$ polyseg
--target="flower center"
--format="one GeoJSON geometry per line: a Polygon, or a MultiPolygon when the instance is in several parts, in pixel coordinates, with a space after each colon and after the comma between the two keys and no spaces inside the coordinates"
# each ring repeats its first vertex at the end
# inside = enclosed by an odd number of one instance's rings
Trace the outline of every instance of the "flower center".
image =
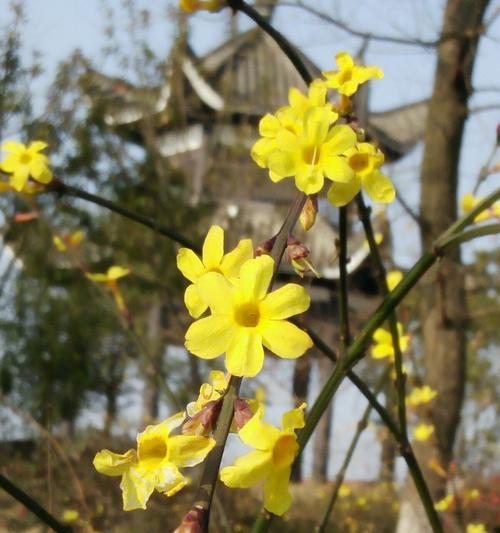
{"type": "Polygon", "coordinates": [[[164,439],[159,437],[153,437],[151,438],[145,438],[140,442],[138,451],[139,453],[139,458],[141,462],[146,461],[154,463],[160,462],[166,457],[167,453],[167,445],[164,439]]]}
{"type": "Polygon", "coordinates": [[[315,145],[308,145],[303,148],[302,153],[303,159],[307,164],[311,165],[315,165],[318,163],[320,155],[320,149],[315,145]]]}
{"type": "Polygon", "coordinates": [[[348,163],[353,170],[357,173],[361,172],[365,170],[369,167],[370,161],[369,155],[365,153],[357,153],[349,157],[348,163]]]}
{"type": "Polygon", "coordinates": [[[19,160],[20,163],[25,165],[30,163],[31,159],[31,155],[29,153],[25,152],[20,155],[19,160]]]}
{"type": "Polygon", "coordinates": [[[298,452],[299,447],[295,436],[291,435],[284,435],[278,439],[273,448],[273,456],[272,460],[274,465],[279,468],[287,467],[292,464],[298,452]]]}
{"type": "Polygon", "coordinates": [[[339,82],[341,85],[347,82],[351,81],[352,77],[352,69],[349,68],[339,73],[339,82]]]}
{"type": "Polygon", "coordinates": [[[256,327],[259,322],[260,317],[259,306],[253,303],[246,303],[236,308],[234,317],[237,324],[243,327],[256,327]]]}

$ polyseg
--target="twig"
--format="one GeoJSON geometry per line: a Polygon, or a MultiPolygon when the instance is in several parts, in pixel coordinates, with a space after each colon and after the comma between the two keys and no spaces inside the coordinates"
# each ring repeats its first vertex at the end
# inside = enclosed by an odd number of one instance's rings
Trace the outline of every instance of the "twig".
{"type": "Polygon", "coordinates": [[[58,520],[36,501],[30,496],[16,485],[0,473],[0,487],[3,489],[15,499],[21,503],[41,521],[51,528],[57,533],[72,533],[73,529],[69,526],[61,524],[58,520]]]}
{"type": "MultiPolygon", "coordinates": [[[[362,416],[357,425],[357,429],[352,439],[341,466],[336,476],[335,481],[330,498],[321,521],[315,528],[315,533],[325,533],[328,521],[338,496],[340,488],[344,480],[347,469],[351,461],[360,438],[367,425],[370,414],[372,410],[372,406],[369,402],[362,416]]],[[[384,385],[391,371],[391,367],[389,365],[380,378],[374,390],[374,396],[378,394],[384,385]]]]}
{"type": "Polygon", "coordinates": [[[95,204],[117,213],[127,218],[152,229],[156,232],[165,236],[183,246],[188,247],[197,252],[201,252],[201,247],[194,243],[172,228],[159,223],[154,219],[127,209],[116,203],[96,195],[87,192],[72,186],[67,185],[59,180],[54,180],[46,190],[48,192],[54,192],[62,196],[69,196],[76,197],[95,204]]]}
{"type": "Polygon", "coordinates": [[[348,346],[350,342],[350,332],[348,311],[347,264],[348,260],[347,253],[347,205],[339,209],[339,249],[338,253],[339,259],[339,270],[340,274],[339,285],[339,312],[340,326],[341,358],[345,355],[348,346]]]}

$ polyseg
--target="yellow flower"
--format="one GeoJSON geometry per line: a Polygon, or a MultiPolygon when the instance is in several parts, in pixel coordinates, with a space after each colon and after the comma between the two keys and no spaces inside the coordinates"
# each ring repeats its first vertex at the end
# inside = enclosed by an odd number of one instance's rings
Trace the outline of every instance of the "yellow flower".
{"type": "Polygon", "coordinates": [[[452,504],[454,500],[454,496],[452,494],[448,494],[434,505],[435,510],[440,511],[446,511],[452,504]]]}
{"type": "Polygon", "coordinates": [[[179,8],[186,12],[191,13],[200,10],[216,11],[221,9],[225,6],[226,2],[222,0],[179,0],[179,8]]]}
{"type": "Polygon", "coordinates": [[[484,525],[480,523],[472,523],[467,525],[466,533],[487,533],[487,531],[484,525]]]}
{"type": "Polygon", "coordinates": [[[155,489],[159,492],[171,496],[180,490],[187,484],[187,480],[178,469],[182,467],[192,467],[203,461],[215,444],[214,439],[198,436],[175,435],[171,437],[171,432],[183,422],[184,414],[179,413],[158,424],[149,426],[137,436],[137,451],[132,449],[123,454],[117,454],[107,450],[103,450],[96,454],[93,463],[98,472],[110,476],[122,476],[121,485],[124,510],[145,509],[147,501],[155,489]]]}
{"type": "Polygon", "coordinates": [[[386,278],[387,284],[389,291],[391,291],[399,284],[403,277],[403,273],[402,272],[397,270],[393,270],[393,271],[388,272],[386,278]]]}
{"type": "Polygon", "coordinates": [[[202,384],[199,391],[199,395],[196,401],[189,403],[186,408],[187,415],[191,417],[202,410],[205,405],[212,401],[219,399],[223,394],[227,388],[228,384],[228,378],[224,372],[216,370],[212,370],[209,375],[209,379],[210,383],[206,383],[202,384]]]}
{"type": "Polygon", "coordinates": [[[264,506],[266,510],[279,516],[283,515],[290,507],[292,500],[288,487],[292,465],[299,450],[295,430],[304,427],[304,410],[307,404],[303,403],[301,406],[288,412],[283,415],[281,430],[262,421],[263,411],[261,406],[256,413],[240,430],[239,435],[244,444],[256,449],[237,459],[234,465],[223,468],[220,473],[220,479],[227,486],[233,488],[247,488],[264,482],[264,506]]]}
{"type": "Polygon", "coordinates": [[[57,235],[53,237],[53,242],[58,251],[65,252],[69,249],[77,249],[84,237],[83,232],[79,230],[69,234],[58,236],[57,235]]]}
{"type": "Polygon", "coordinates": [[[352,170],[353,174],[353,179],[345,182],[333,183],[328,192],[328,199],[334,206],[339,207],[348,204],[358,193],[362,187],[373,201],[384,203],[389,203],[393,201],[395,197],[395,189],[390,179],[379,171],[379,167],[384,163],[384,156],[382,152],[369,143],[360,143],[345,152],[349,166],[352,170]]]}
{"type": "Polygon", "coordinates": [[[480,497],[480,493],[479,490],[474,488],[475,489],[470,489],[466,491],[464,495],[466,500],[472,500],[477,499],[480,497]]]}
{"type": "Polygon", "coordinates": [[[129,274],[130,274],[130,269],[117,266],[111,266],[106,273],[96,273],[94,274],[86,272],[85,275],[89,280],[99,283],[103,283],[112,293],[116,304],[120,311],[124,311],[126,308],[123,298],[117,283],[117,280],[129,274]]]}
{"type": "Polygon", "coordinates": [[[384,76],[382,69],[372,66],[365,67],[355,65],[351,56],[346,52],[341,52],[336,55],[336,62],[339,70],[329,71],[322,72],[326,79],[324,83],[326,87],[335,89],[341,94],[348,96],[352,95],[357,91],[358,86],[373,78],[381,78],[384,76]]]}
{"type": "Polygon", "coordinates": [[[4,158],[0,164],[0,170],[6,173],[11,174],[10,179],[10,185],[17,191],[23,191],[27,185],[30,177],[39,183],[46,184],[52,181],[53,177],[52,173],[48,167],[49,161],[48,156],[38,153],[49,145],[41,141],[34,141],[27,148],[24,144],[13,141],[8,141],[2,144],[1,149],[10,153],[4,158]]]}
{"type": "Polygon", "coordinates": [[[203,245],[202,254],[202,260],[191,250],[187,248],[180,248],[177,257],[177,267],[181,272],[192,284],[187,287],[184,296],[184,301],[189,313],[193,318],[197,318],[206,311],[208,306],[200,297],[198,289],[198,282],[207,272],[217,272],[229,279],[237,277],[242,264],[253,257],[253,247],[251,239],[242,239],[232,251],[224,255],[224,231],[220,226],[212,225],[208,232],[203,245]]]}
{"type": "MultiPolygon", "coordinates": [[[[496,201],[489,209],[483,211],[478,215],[474,218],[474,222],[480,222],[486,220],[490,218],[500,218],[500,202],[496,201]]],[[[464,214],[469,213],[483,198],[477,198],[471,193],[467,193],[462,196],[461,205],[462,210],[464,214]]]]}
{"type": "Polygon", "coordinates": [[[421,387],[417,387],[412,390],[411,394],[406,397],[406,403],[410,406],[416,407],[417,406],[429,402],[437,396],[437,392],[427,385],[421,387]]]}
{"type": "Polygon", "coordinates": [[[343,154],[356,145],[356,134],[348,125],[335,125],[330,128],[331,120],[330,114],[326,109],[315,107],[307,111],[304,117],[303,130],[298,134],[286,129],[280,129],[275,137],[276,149],[269,154],[265,163],[270,171],[269,176],[274,183],[288,177],[294,176],[296,187],[301,191],[309,195],[319,192],[323,186],[325,177],[335,182],[348,183],[352,181],[355,175],[343,154]]]}
{"type": "Polygon", "coordinates": [[[413,436],[416,441],[423,442],[429,439],[429,438],[434,432],[434,426],[429,424],[419,423],[413,430],[413,436]]]}
{"type": "Polygon", "coordinates": [[[297,358],[312,346],[312,341],[306,333],[285,319],[308,310],[310,299],[304,288],[296,284],[288,284],[268,294],[267,291],[273,274],[274,260],[269,256],[263,255],[245,262],[241,269],[239,279],[232,284],[223,276],[216,272],[207,273],[198,281],[198,288],[203,301],[207,302],[212,314],[193,323],[187,331],[185,345],[188,351],[204,359],[213,359],[226,352],[226,368],[232,375],[254,377],[262,368],[264,357],[263,345],[278,356],[285,358],[297,358]]]}
{"type": "Polygon", "coordinates": [[[343,484],[342,484],[339,489],[339,490],[338,494],[340,498],[344,498],[349,496],[351,494],[351,490],[347,485],[343,484]]]}
{"type": "MultiPolygon", "coordinates": [[[[267,159],[272,152],[278,150],[277,137],[280,130],[284,129],[296,135],[300,135],[303,131],[304,127],[304,119],[307,112],[314,108],[319,108],[328,119],[330,125],[338,119],[338,114],[334,112],[331,104],[326,101],[326,88],[319,85],[314,82],[309,86],[308,95],[306,96],[299,90],[295,88],[290,88],[288,96],[289,106],[285,106],[281,108],[273,115],[269,113],[262,117],[259,123],[259,132],[261,137],[253,146],[251,152],[251,156],[258,165],[263,168],[267,167],[267,159]]],[[[273,175],[272,179],[276,182],[279,178],[273,175]]]]}
{"type": "Polygon", "coordinates": [[[62,515],[62,521],[69,523],[74,522],[75,522],[80,519],[78,511],[73,509],[65,509],[62,515]]]}
{"type": "MultiPolygon", "coordinates": [[[[373,335],[373,339],[376,343],[372,348],[372,357],[375,359],[389,358],[393,360],[395,356],[391,333],[383,328],[378,328],[373,335]]],[[[402,323],[398,323],[397,328],[398,332],[400,349],[403,353],[407,349],[409,341],[409,336],[404,334],[402,323]]]]}

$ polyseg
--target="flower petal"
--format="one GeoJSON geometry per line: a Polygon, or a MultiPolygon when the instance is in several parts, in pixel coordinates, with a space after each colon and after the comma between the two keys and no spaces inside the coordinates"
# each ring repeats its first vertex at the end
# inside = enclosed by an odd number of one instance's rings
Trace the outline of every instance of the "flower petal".
{"type": "Polygon", "coordinates": [[[337,65],[340,70],[345,70],[349,68],[352,68],[354,64],[353,60],[349,53],[342,51],[344,52],[341,52],[337,53],[335,57],[337,65]]]}
{"type": "Polygon", "coordinates": [[[354,178],[355,173],[349,165],[346,159],[342,157],[338,156],[332,156],[324,159],[322,166],[325,173],[327,177],[331,180],[335,182],[347,184],[351,183],[354,178]]]}
{"type": "Polygon", "coordinates": [[[190,315],[194,318],[199,318],[204,312],[208,307],[208,306],[200,297],[198,289],[196,284],[190,284],[186,289],[184,296],[184,302],[187,308],[190,315]]]}
{"type": "Polygon", "coordinates": [[[330,124],[330,118],[328,110],[326,108],[318,107],[314,107],[307,111],[304,117],[304,131],[308,144],[315,146],[321,146],[327,137],[330,124]]]}
{"type": "Polygon", "coordinates": [[[389,203],[394,200],[396,192],[391,180],[379,171],[375,171],[363,178],[363,186],[370,198],[374,201],[384,203],[389,203]]]}
{"type": "Polygon", "coordinates": [[[290,283],[268,294],[262,302],[260,308],[261,312],[261,316],[271,319],[284,319],[302,313],[308,309],[310,305],[310,298],[306,290],[301,285],[290,283]]]}
{"type": "Polygon", "coordinates": [[[97,453],[94,458],[93,463],[96,470],[100,473],[109,476],[121,476],[129,469],[132,464],[137,463],[137,455],[135,450],[130,450],[123,454],[118,454],[106,449],[97,453]]]}
{"type": "Polygon", "coordinates": [[[40,183],[46,184],[51,182],[53,177],[52,173],[46,165],[41,162],[35,161],[30,164],[30,172],[34,179],[40,183]]]}
{"type": "Polygon", "coordinates": [[[289,489],[289,483],[291,472],[291,467],[278,470],[273,470],[267,479],[264,486],[264,508],[268,511],[276,515],[281,516],[288,510],[292,502],[292,498],[289,489]]]}
{"type": "Polygon", "coordinates": [[[180,248],[177,255],[177,267],[186,278],[193,283],[207,271],[199,258],[191,249],[185,248],[180,248]]]}
{"type": "Polygon", "coordinates": [[[263,255],[246,261],[243,265],[240,271],[239,296],[246,301],[263,300],[265,296],[273,275],[274,261],[269,255],[263,255]]]}
{"type": "Polygon", "coordinates": [[[346,151],[355,146],[357,139],[355,132],[350,126],[344,125],[337,125],[330,129],[325,145],[326,145],[327,153],[331,156],[344,154],[346,151]]]}
{"type": "Polygon", "coordinates": [[[267,423],[262,421],[263,409],[260,404],[254,415],[243,427],[239,432],[240,438],[244,444],[263,451],[272,449],[279,438],[282,434],[279,429],[267,423]]]}
{"type": "Polygon", "coordinates": [[[301,191],[308,195],[317,193],[321,190],[324,184],[324,177],[322,169],[318,166],[306,165],[301,165],[301,168],[296,172],[295,181],[296,187],[301,191]]]}
{"type": "Polygon", "coordinates": [[[387,357],[393,357],[394,353],[393,347],[386,344],[378,344],[372,347],[372,357],[375,359],[381,359],[387,357]]]}
{"type": "Polygon", "coordinates": [[[28,153],[29,151],[31,154],[35,154],[40,151],[48,147],[48,144],[42,141],[32,141],[27,149],[28,153]]]}
{"type": "Polygon", "coordinates": [[[187,479],[183,476],[175,465],[171,463],[169,463],[156,470],[156,480],[155,487],[158,492],[164,493],[168,496],[171,496],[179,491],[187,485],[187,479]]]}
{"type": "Polygon", "coordinates": [[[123,475],[120,485],[122,491],[123,503],[123,509],[126,511],[137,509],[146,509],[146,504],[155,487],[156,481],[156,472],[146,470],[137,466],[128,469],[123,475]]]}
{"type": "Polygon", "coordinates": [[[0,147],[0,149],[4,151],[9,152],[13,154],[20,154],[25,151],[26,148],[24,144],[14,141],[5,141],[0,147]]]}
{"type": "Polygon", "coordinates": [[[252,377],[259,373],[262,368],[264,359],[264,353],[261,334],[254,328],[238,328],[237,332],[232,339],[227,349],[226,358],[226,367],[229,372],[236,376],[252,377]]]}
{"type": "Polygon", "coordinates": [[[268,113],[262,117],[259,123],[259,134],[263,137],[275,137],[281,125],[278,119],[273,115],[268,113]]]}
{"type": "Polygon", "coordinates": [[[327,194],[328,201],[334,206],[339,207],[347,205],[356,195],[359,191],[361,186],[361,182],[358,177],[354,177],[349,183],[340,183],[336,182],[332,184],[327,194]]]}
{"type": "Polygon", "coordinates": [[[261,482],[268,474],[272,459],[272,453],[268,451],[255,450],[241,457],[237,458],[235,464],[222,469],[220,473],[220,480],[227,486],[233,488],[249,488],[261,482]]]}
{"type": "Polygon", "coordinates": [[[202,252],[203,263],[207,270],[218,269],[224,253],[224,231],[219,225],[213,225],[209,230],[205,239],[202,252]]]}
{"type": "Polygon", "coordinates": [[[293,176],[299,167],[299,161],[295,152],[287,151],[288,152],[280,151],[275,151],[270,154],[267,160],[267,166],[273,173],[281,177],[293,176]]]}
{"type": "Polygon", "coordinates": [[[195,355],[204,359],[211,359],[220,355],[226,351],[235,333],[235,327],[225,318],[214,316],[210,316],[196,321],[189,327],[186,333],[186,340],[185,345],[186,349],[195,355]]]}
{"type": "Polygon", "coordinates": [[[12,186],[19,192],[23,190],[27,183],[29,176],[29,167],[22,165],[24,166],[17,167],[14,173],[10,177],[9,181],[12,186]]]}
{"type": "Polygon", "coordinates": [[[9,154],[1,161],[0,166],[0,170],[1,170],[6,173],[14,173],[19,164],[19,158],[17,155],[13,154],[9,154]]]}
{"type": "Polygon", "coordinates": [[[282,418],[282,427],[283,431],[294,431],[297,429],[303,428],[305,424],[304,411],[307,405],[304,401],[300,406],[285,413],[282,418]]]}
{"type": "Polygon", "coordinates": [[[224,276],[228,278],[237,277],[244,262],[253,258],[253,244],[251,239],[242,239],[234,249],[223,257],[220,265],[220,269],[224,276]]]}
{"type": "Polygon", "coordinates": [[[215,272],[208,272],[199,279],[196,284],[200,298],[204,302],[208,305],[214,314],[227,316],[233,313],[233,309],[232,305],[234,288],[231,284],[222,274],[215,272]]]}
{"type": "Polygon", "coordinates": [[[304,354],[306,350],[312,347],[313,343],[308,334],[290,322],[283,320],[262,320],[259,329],[262,335],[263,343],[270,351],[283,358],[296,358],[304,354]]]}
{"type": "Polygon", "coordinates": [[[202,462],[215,445],[215,439],[200,436],[184,435],[176,435],[168,439],[168,446],[167,459],[179,467],[192,467],[202,462]]]}

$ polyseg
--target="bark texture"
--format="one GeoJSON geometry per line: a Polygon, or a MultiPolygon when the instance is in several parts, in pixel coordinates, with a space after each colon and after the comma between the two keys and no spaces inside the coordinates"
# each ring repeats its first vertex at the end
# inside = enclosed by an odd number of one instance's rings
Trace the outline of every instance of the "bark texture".
{"type": "MultiPolygon", "coordinates": [[[[484,14],[490,0],[447,0],[443,23],[442,39],[437,50],[438,59],[424,140],[425,145],[421,173],[421,239],[423,248],[428,249],[436,237],[457,218],[457,200],[458,168],[464,127],[467,116],[467,102],[472,90],[471,76],[484,14]]],[[[433,403],[431,423],[435,425],[435,439],[416,447],[416,454],[435,500],[444,495],[446,480],[429,467],[429,461],[436,460],[446,470],[450,462],[456,433],[460,418],[465,380],[465,330],[466,308],[464,281],[459,252],[448,256],[424,279],[420,311],[422,325],[426,383],[439,392],[433,403]]],[[[412,485],[408,482],[403,499],[397,531],[401,533],[422,533],[430,530],[412,485]]]]}

